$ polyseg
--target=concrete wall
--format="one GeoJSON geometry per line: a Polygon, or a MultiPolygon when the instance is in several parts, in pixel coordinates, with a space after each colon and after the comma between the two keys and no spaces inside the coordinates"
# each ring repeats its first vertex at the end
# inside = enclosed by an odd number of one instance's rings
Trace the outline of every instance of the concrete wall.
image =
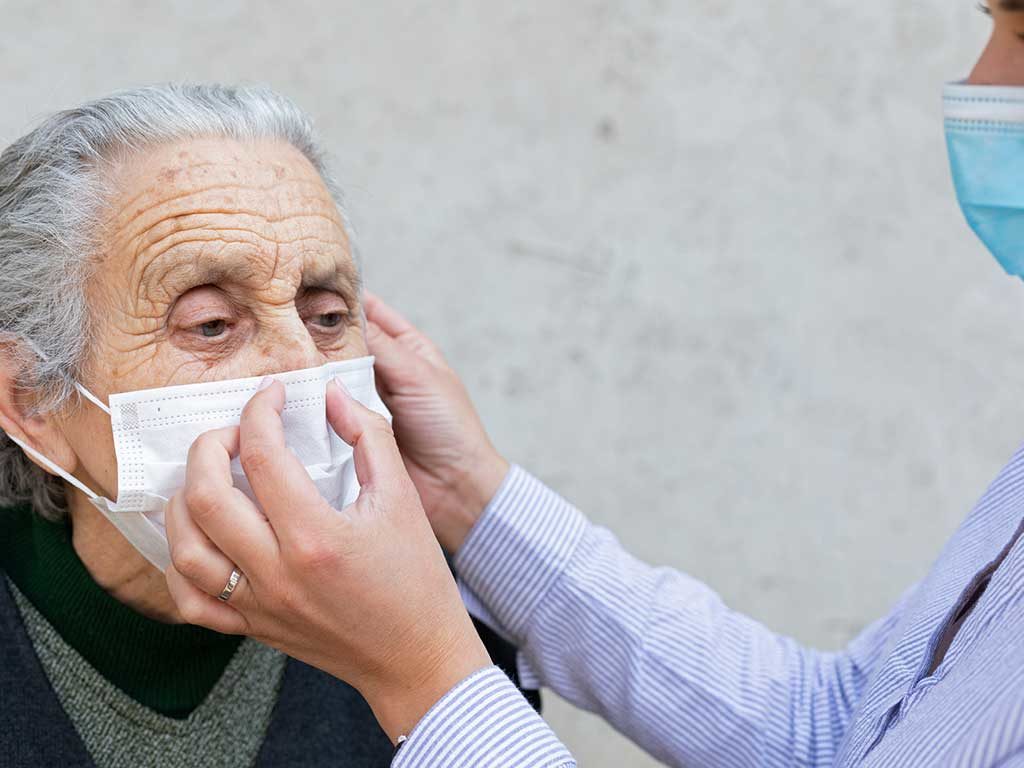
{"type": "MultiPolygon", "coordinates": [[[[705,578],[735,607],[810,644],[839,647],[918,577],[1024,434],[1020,385],[1024,374],[1024,285],[1003,275],[962,223],[948,180],[941,122],[940,84],[966,74],[989,25],[967,0],[887,2],[776,0],[438,2],[218,2],[62,4],[0,1],[0,144],[16,138],[41,114],[126,85],[181,78],[269,82],[313,112],[349,193],[370,284],[432,333],[464,375],[499,446],[613,529],[635,554],[705,578]]],[[[654,764],[604,725],[548,696],[550,719],[587,767],[654,764]]]]}

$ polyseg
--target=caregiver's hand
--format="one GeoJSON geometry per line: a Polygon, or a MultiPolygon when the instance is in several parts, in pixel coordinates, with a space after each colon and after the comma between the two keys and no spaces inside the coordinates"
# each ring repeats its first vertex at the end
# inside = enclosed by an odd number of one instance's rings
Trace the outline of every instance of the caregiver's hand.
{"type": "Polygon", "coordinates": [[[286,446],[280,414],[286,393],[278,382],[256,393],[243,412],[239,427],[210,431],[196,440],[189,453],[185,487],[169,502],[166,518],[173,565],[165,574],[172,595],[184,620],[226,633],[247,634],[348,682],[362,693],[392,740],[413,727],[432,704],[460,680],[491,662],[461,602],[453,579],[404,466],[387,421],[356,402],[333,381],[327,387],[327,416],[335,431],[354,448],[354,463],[362,489],[356,502],[340,511],[331,508],[319,493],[300,462],[286,446]],[[231,481],[230,460],[240,452],[242,466],[266,517],[231,481]],[[227,603],[217,600],[234,567],[244,575],[227,603]]]}
{"type": "Polygon", "coordinates": [[[376,356],[375,370],[381,395],[394,417],[394,429],[408,472],[418,490],[428,517],[442,546],[451,553],[457,550],[506,475],[510,465],[492,445],[463,384],[433,343],[395,310],[372,293],[365,292],[364,303],[367,319],[367,340],[371,353],[376,356]]]}

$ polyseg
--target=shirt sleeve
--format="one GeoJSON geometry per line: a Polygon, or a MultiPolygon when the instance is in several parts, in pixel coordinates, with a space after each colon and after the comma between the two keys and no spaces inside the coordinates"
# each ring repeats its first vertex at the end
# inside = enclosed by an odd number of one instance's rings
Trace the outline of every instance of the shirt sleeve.
{"type": "Polygon", "coordinates": [[[576,762],[507,676],[493,665],[471,675],[456,686],[437,702],[419,722],[399,749],[392,763],[392,768],[576,768],[576,762]]]}
{"type": "Polygon", "coordinates": [[[994,766],[994,768],[1024,768],[1024,751],[1020,751],[1009,756],[994,766]]]}
{"type": "Polygon", "coordinates": [[[575,507],[515,465],[456,555],[455,565],[468,606],[483,607],[488,622],[521,648],[522,663],[539,681],[576,705],[597,713],[656,758],[672,765],[702,766],[715,765],[747,766],[828,765],[833,760],[861,696],[911,593],[886,616],[864,631],[842,652],[828,653],[806,648],[729,609],[706,585],[673,569],[648,566],[629,555],[610,532],[589,522],[575,507]]]}

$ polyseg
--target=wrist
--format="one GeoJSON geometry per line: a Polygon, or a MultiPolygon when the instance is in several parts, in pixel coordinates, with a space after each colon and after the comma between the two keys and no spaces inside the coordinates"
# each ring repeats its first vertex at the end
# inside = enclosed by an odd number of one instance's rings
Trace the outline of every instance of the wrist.
{"type": "Polygon", "coordinates": [[[381,727],[394,744],[401,735],[408,735],[428,711],[453,688],[473,674],[492,665],[492,661],[471,623],[467,622],[470,632],[463,640],[446,647],[440,659],[424,659],[420,653],[416,669],[405,675],[360,686],[360,691],[370,706],[381,727]]]}
{"type": "Polygon", "coordinates": [[[489,445],[476,461],[456,479],[454,486],[457,512],[450,516],[449,524],[445,526],[446,530],[438,535],[443,547],[453,554],[458,550],[500,487],[510,468],[510,463],[489,445]]]}

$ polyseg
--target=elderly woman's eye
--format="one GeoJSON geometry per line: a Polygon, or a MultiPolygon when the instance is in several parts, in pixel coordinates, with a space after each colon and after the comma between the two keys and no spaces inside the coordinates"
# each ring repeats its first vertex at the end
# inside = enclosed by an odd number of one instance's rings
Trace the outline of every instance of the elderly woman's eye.
{"type": "Polygon", "coordinates": [[[320,314],[318,317],[319,324],[325,327],[334,327],[338,325],[343,321],[344,317],[343,313],[337,312],[331,312],[329,313],[320,314]]]}
{"type": "Polygon", "coordinates": [[[308,327],[310,332],[333,338],[345,332],[351,320],[352,312],[349,302],[337,292],[319,288],[311,288],[303,291],[296,301],[296,306],[308,327]]]}
{"type": "Polygon", "coordinates": [[[221,318],[217,320],[209,321],[202,324],[199,327],[201,334],[205,337],[216,337],[223,334],[227,327],[227,322],[221,318]]]}

